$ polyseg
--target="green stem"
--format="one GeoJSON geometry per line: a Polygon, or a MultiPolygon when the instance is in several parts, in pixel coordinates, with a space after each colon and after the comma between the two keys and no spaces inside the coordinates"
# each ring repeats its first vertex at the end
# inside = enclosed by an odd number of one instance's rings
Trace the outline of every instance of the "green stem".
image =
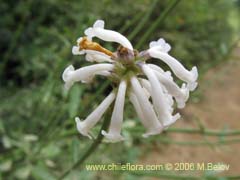
{"type": "Polygon", "coordinates": [[[78,167],[83,164],[83,163],[97,148],[101,143],[103,138],[103,135],[101,133],[102,130],[107,130],[108,127],[110,123],[110,119],[109,116],[112,110],[112,108],[109,108],[108,112],[105,116],[102,127],[101,128],[96,139],[95,140],[82,156],[80,159],[67,170],[58,178],[60,180],[67,176],[71,171],[72,170],[78,167]]]}
{"type": "Polygon", "coordinates": [[[155,0],[149,10],[146,14],[144,14],[142,19],[134,29],[131,33],[128,38],[130,41],[138,34],[143,27],[150,17],[150,16],[152,13],[154,9],[155,8],[158,1],[159,0],[155,0]]]}
{"type": "Polygon", "coordinates": [[[162,23],[167,16],[176,6],[180,1],[181,0],[172,0],[167,7],[163,12],[157,19],[149,28],[143,36],[139,41],[136,46],[136,49],[140,49],[138,48],[141,47],[146,41],[153,32],[159,25],[160,24],[162,23]]]}
{"type": "Polygon", "coordinates": [[[128,31],[128,28],[140,20],[142,16],[143,16],[145,12],[140,12],[142,13],[139,13],[132,18],[134,19],[130,19],[132,20],[126,22],[126,23],[119,31],[120,33],[124,33],[127,29],[128,31]]]}
{"type": "Polygon", "coordinates": [[[223,145],[239,143],[240,141],[239,137],[238,139],[221,140],[212,142],[208,141],[176,141],[169,138],[166,138],[162,137],[158,139],[158,141],[164,144],[173,144],[178,145],[195,146],[208,146],[210,145],[215,146],[219,146],[223,145]]]}
{"type": "Polygon", "coordinates": [[[207,129],[199,129],[189,128],[185,129],[181,128],[170,128],[165,132],[170,133],[184,133],[197,134],[201,134],[209,136],[229,136],[240,135],[240,130],[223,131],[207,129]]]}
{"type": "MultiPolygon", "coordinates": [[[[189,128],[183,129],[185,128],[170,128],[166,130],[166,133],[179,133],[194,134],[198,134],[208,136],[235,136],[240,135],[240,130],[223,131],[207,129],[202,130],[202,129],[189,128]]],[[[75,135],[77,134],[75,130],[75,129],[66,132],[62,134],[61,135],[60,137],[62,138],[75,135]]],[[[135,128],[133,129],[129,129],[129,131],[143,131],[143,128],[135,128]]]]}

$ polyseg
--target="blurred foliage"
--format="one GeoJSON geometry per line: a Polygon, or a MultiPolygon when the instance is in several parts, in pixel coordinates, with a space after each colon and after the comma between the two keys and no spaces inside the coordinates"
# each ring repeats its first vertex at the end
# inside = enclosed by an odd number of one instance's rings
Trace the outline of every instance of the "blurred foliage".
{"type": "MultiPolygon", "coordinates": [[[[100,1],[78,0],[27,0],[21,1],[9,0],[0,2],[1,17],[0,22],[0,129],[1,138],[0,149],[0,179],[25,179],[29,178],[36,179],[53,179],[78,159],[83,151],[90,143],[88,139],[77,136],[70,136],[64,135],[71,131],[76,132],[73,117],[78,116],[85,117],[96,106],[111,89],[108,85],[102,87],[104,80],[99,78],[90,85],[75,85],[68,94],[63,91],[63,83],[61,79],[61,75],[65,67],[69,64],[73,64],[78,68],[86,63],[83,57],[73,57],[70,50],[78,37],[83,35],[83,31],[97,19],[105,19],[107,28],[121,31],[125,36],[130,36],[137,26],[144,19],[145,15],[149,15],[142,27],[136,34],[131,36],[133,44],[136,45],[144,34],[158,18],[171,1],[155,1],[156,5],[152,6],[153,0],[126,0],[118,1],[104,0],[100,1]]],[[[150,41],[163,37],[172,44],[172,53],[188,67],[198,65],[200,70],[208,68],[221,61],[231,47],[236,33],[239,29],[237,9],[240,1],[215,0],[217,1],[205,0],[201,1],[181,1],[151,35],[148,40],[140,49],[147,48],[150,41]]],[[[142,152],[137,147],[144,140],[125,129],[138,126],[138,121],[131,121],[136,119],[131,106],[125,108],[124,134],[129,140],[121,144],[101,146],[96,155],[90,157],[89,162],[107,163],[116,162],[134,162],[142,152]]],[[[70,178],[83,177],[91,178],[95,177],[95,173],[73,171],[70,178]]],[[[104,45],[113,50],[117,48],[115,44],[109,43],[104,45]]],[[[122,176],[131,179],[130,174],[122,176]]]]}

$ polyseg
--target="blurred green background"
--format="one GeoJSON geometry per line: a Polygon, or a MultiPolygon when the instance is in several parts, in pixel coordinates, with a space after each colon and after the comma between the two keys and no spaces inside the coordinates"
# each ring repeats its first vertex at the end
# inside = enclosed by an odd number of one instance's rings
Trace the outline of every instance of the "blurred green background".
{"type": "MultiPolygon", "coordinates": [[[[92,25],[95,20],[102,19],[106,21],[106,28],[113,29],[120,32],[129,38],[134,46],[141,50],[146,49],[150,41],[163,37],[172,45],[172,54],[188,68],[197,65],[199,69],[200,79],[209,69],[226,62],[239,37],[239,26],[240,20],[239,16],[240,0],[191,0],[123,0],[119,1],[103,0],[99,1],[89,0],[25,0],[21,1],[11,0],[2,0],[0,4],[0,131],[1,138],[0,145],[0,179],[41,179],[45,180],[55,179],[78,160],[92,141],[79,135],[76,130],[74,116],[86,117],[109,92],[111,88],[105,79],[97,77],[97,80],[90,84],[82,84],[78,83],[67,93],[63,90],[62,71],[70,64],[79,67],[88,64],[82,56],[72,56],[71,51],[72,46],[76,44],[76,39],[81,36],[86,28],[92,25]]],[[[128,162],[137,163],[142,155],[151,150],[147,148],[159,143],[159,136],[147,139],[142,139],[140,134],[144,131],[139,124],[135,113],[127,100],[125,108],[123,134],[127,137],[127,141],[115,144],[102,144],[86,162],[91,163],[110,163],[115,162],[124,163],[128,162]]],[[[129,173],[110,172],[110,176],[105,173],[81,171],[77,169],[72,171],[65,179],[111,179],[115,177],[125,179],[148,179],[145,177],[137,177],[129,173]]],[[[192,103],[201,101],[202,93],[199,89],[191,97],[192,103]]],[[[108,43],[103,45],[112,50],[116,49],[115,44],[108,43]]],[[[93,129],[96,136],[102,123],[93,129]]],[[[160,136],[164,138],[164,134],[160,136]]]]}

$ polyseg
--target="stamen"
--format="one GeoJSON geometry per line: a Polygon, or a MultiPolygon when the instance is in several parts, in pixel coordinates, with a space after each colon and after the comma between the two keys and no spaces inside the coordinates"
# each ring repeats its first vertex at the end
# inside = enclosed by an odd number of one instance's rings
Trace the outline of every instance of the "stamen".
{"type": "Polygon", "coordinates": [[[135,55],[134,56],[134,51],[131,50],[127,48],[120,45],[117,50],[117,58],[121,59],[119,60],[132,61],[134,59],[135,55]]]}
{"type": "Polygon", "coordinates": [[[113,53],[110,51],[104,48],[99,44],[95,42],[93,42],[87,39],[87,37],[83,37],[83,38],[79,43],[80,50],[84,49],[87,50],[93,50],[101,52],[109,56],[113,56],[113,53]]]}

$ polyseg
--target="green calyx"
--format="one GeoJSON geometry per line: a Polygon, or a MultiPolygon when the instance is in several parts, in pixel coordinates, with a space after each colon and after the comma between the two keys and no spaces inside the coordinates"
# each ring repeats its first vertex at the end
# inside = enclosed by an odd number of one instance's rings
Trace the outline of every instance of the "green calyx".
{"type": "Polygon", "coordinates": [[[113,71],[111,76],[109,76],[110,80],[114,82],[115,83],[120,83],[121,80],[126,79],[124,80],[129,81],[132,76],[136,76],[142,74],[142,72],[138,64],[136,63],[140,61],[135,60],[137,59],[134,59],[130,60],[119,60],[114,63],[115,65],[115,67],[113,71]]]}

